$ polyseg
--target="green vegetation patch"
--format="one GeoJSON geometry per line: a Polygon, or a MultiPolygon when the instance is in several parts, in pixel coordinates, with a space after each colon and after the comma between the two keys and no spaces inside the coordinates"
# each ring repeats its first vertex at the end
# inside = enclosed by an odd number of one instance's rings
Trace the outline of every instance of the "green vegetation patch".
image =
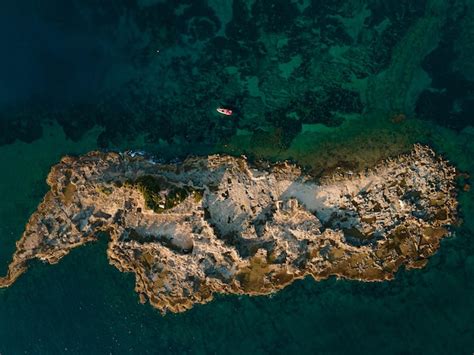
{"type": "Polygon", "coordinates": [[[97,190],[101,193],[107,196],[109,196],[113,191],[112,187],[108,186],[101,185],[97,187],[97,190]]]}
{"type": "Polygon", "coordinates": [[[158,213],[165,211],[176,206],[186,199],[190,195],[194,196],[195,202],[199,202],[202,198],[202,191],[189,186],[181,187],[171,184],[164,179],[155,177],[150,175],[145,175],[138,178],[133,181],[129,180],[125,182],[125,185],[132,186],[141,192],[145,200],[146,207],[158,213]]]}

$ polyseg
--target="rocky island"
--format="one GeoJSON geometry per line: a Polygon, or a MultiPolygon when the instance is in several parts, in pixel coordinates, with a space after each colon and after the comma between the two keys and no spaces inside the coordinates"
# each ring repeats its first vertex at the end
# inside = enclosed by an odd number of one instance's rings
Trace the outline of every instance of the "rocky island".
{"type": "Polygon", "coordinates": [[[306,173],[298,166],[285,162],[274,164],[263,162],[249,163],[246,158],[217,155],[189,158],[183,162],[171,164],[157,161],[144,154],[128,153],[93,152],[77,157],[66,156],[51,171],[47,180],[50,190],[31,217],[20,240],[6,276],[0,279],[0,287],[9,287],[27,268],[30,260],[35,259],[54,264],[76,247],[108,235],[109,241],[107,252],[110,263],[122,271],[136,273],[136,289],[142,303],[147,301],[162,312],[183,312],[195,304],[209,302],[215,293],[259,295],[272,293],[307,275],[319,280],[333,276],[364,281],[391,280],[398,268],[421,268],[438,248],[442,238],[450,234],[450,227],[457,222],[457,207],[454,168],[427,147],[416,144],[410,153],[382,161],[371,169],[360,172],[337,172],[319,179],[306,173]]]}

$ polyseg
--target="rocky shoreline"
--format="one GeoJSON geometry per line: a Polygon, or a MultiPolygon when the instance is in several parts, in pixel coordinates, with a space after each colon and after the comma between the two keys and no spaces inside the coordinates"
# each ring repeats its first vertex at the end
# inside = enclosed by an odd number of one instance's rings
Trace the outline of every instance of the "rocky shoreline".
{"type": "Polygon", "coordinates": [[[250,165],[245,157],[219,156],[197,157],[171,164],[156,161],[143,154],[92,152],[79,157],[66,157],[50,171],[47,181],[51,189],[30,219],[20,240],[6,276],[0,279],[0,287],[9,287],[27,268],[30,260],[35,259],[54,264],[76,247],[97,239],[102,231],[110,236],[107,252],[110,263],[123,272],[134,272],[136,276],[136,289],[142,303],[147,301],[162,312],[183,312],[195,304],[209,302],[215,293],[260,295],[275,292],[297,279],[310,275],[317,281],[331,276],[364,281],[391,280],[402,265],[408,268],[422,268],[439,247],[440,240],[451,234],[450,229],[457,221],[457,205],[455,184],[456,170],[427,147],[415,144],[411,153],[382,161],[371,169],[356,173],[347,171],[318,180],[304,173],[300,167],[287,163],[250,165]]]}

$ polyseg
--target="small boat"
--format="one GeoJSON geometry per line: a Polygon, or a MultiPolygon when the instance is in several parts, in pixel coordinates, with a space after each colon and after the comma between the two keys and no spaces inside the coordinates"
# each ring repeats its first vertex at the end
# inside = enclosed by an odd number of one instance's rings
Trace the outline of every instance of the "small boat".
{"type": "Polygon", "coordinates": [[[221,108],[220,107],[216,109],[217,111],[218,112],[224,115],[230,116],[234,113],[233,112],[231,109],[221,108]]]}

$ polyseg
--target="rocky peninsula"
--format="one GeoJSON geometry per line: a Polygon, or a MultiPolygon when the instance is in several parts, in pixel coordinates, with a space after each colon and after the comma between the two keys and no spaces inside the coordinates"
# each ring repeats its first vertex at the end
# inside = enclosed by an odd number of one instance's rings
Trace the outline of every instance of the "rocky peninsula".
{"type": "Polygon", "coordinates": [[[51,264],[56,263],[74,248],[109,235],[107,252],[110,263],[123,272],[133,272],[136,276],[136,290],[142,303],[147,301],[162,312],[183,312],[195,304],[209,302],[215,293],[259,295],[272,293],[307,275],[319,280],[333,276],[364,281],[380,281],[392,279],[399,268],[421,268],[439,247],[441,239],[451,234],[450,227],[457,221],[457,205],[455,183],[456,169],[427,147],[416,144],[410,153],[382,161],[371,169],[360,172],[343,171],[318,179],[305,173],[300,167],[286,162],[274,164],[263,162],[249,163],[246,158],[217,155],[190,158],[180,163],[163,163],[141,153],[92,152],[78,157],[67,156],[53,167],[47,179],[50,189],[30,219],[20,240],[6,276],[0,279],[0,287],[8,287],[27,269],[30,261],[35,258],[51,264]]]}

